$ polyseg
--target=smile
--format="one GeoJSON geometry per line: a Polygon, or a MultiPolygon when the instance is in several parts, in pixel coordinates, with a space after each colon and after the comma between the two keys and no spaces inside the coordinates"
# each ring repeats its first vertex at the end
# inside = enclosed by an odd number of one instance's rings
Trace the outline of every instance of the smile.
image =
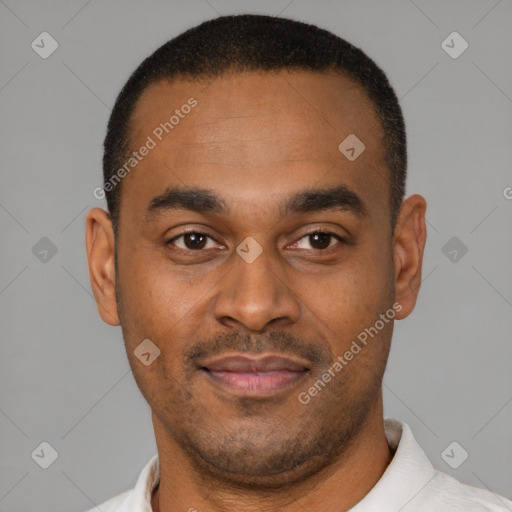
{"type": "Polygon", "coordinates": [[[298,384],[309,371],[309,367],[304,362],[280,356],[265,356],[257,358],[246,356],[234,355],[203,362],[201,369],[212,382],[232,394],[245,397],[267,397],[272,396],[291,388],[298,384]]]}

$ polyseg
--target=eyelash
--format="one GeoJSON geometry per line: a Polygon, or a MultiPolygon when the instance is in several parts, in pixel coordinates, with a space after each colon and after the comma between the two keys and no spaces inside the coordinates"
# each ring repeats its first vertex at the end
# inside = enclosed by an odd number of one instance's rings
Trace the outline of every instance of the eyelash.
{"type": "MultiPolygon", "coordinates": [[[[298,240],[293,245],[297,244],[301,240],[310,236],[317,234],[330,236],[334,238],[342,244],[346,243],[346,240],[338,234],[328,231],[319,230],[315,230],[305,234],[298,240]]],[[[171,245],[177,240],[187,235],[193,234],[205,236],[212,240],[216,242],[214,238],[207,234],[206,233],[194,230],[188,230],[190,231],[185,231],[169,240],[164,244],[167,246],[171,245]]],[[[179,250],[191,253],[198,252],[196,253],[203,252],[207,249],[184,249],[178,247],[177,250],[179,250]]],[[[308,250],[318,252],[325,252],[331,249],[336,246],[329,246],[324,249],[306,249],[308,250]]]]}

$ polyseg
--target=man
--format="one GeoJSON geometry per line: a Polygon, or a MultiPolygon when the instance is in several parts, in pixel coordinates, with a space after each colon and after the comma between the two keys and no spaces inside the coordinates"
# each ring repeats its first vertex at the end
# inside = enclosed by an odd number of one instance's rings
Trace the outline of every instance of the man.
{"type": "Polygon", "coordinates": [[[434,469],[403,422],[383,418],[382,385],[395,319],[403,319],[413,311],[421,281],[421,267],[426,235],[424,198],[416,194],[404,199],[406,168],[406,132],[399,103],[383,72],[363,52],[326,31],[291,20],[249,15],[217,18],[192,29],[163,45],[139,66],[120,93],[110,119],[104,147],[104,185],[96,194],[106,194],[109,213],[95,207],[87,215],[87,249],[91,282],[102,320],[111,325],[121,325],[128,357],[137,385],[151,408],[158,453],[144,468],[135,487],[98,507],[103,511],[346,511],[506,510],[512,503],[489,492],[467,486],[434,469]]]}

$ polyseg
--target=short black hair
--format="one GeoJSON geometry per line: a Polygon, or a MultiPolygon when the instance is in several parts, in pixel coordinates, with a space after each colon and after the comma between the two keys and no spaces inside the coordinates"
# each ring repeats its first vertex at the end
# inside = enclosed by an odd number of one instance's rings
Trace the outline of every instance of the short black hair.
{"type": "MultiPolygon", "coordinates": [[[[332,70],[337,71],[353,80],[363,88],[374,105],[383,128],[386,160],[389,173],[391,224],[392,232],[404,197],[407,165],[407,155],[405,125],[398,99],[385,74],[364,52],[338,36],[310,24],[283,18],[259,15],[231,15],[210,20],[190,29],[164,44],[142,62],[129,78],[117,98],[109,120],[104,144],[103,171],[105,184],[112,183],[112,178],[123,165],[129,152],[130,121],[138,100],[147,87],[157,81],[182,77],[197,80],[217,77],[229,71],[239,72],[258,71],[268,72],[286,70],[325,72],[332,70]]],[[[109,213],[116,233],[119,221],[120,183],[105,190],[109,213]]]]}

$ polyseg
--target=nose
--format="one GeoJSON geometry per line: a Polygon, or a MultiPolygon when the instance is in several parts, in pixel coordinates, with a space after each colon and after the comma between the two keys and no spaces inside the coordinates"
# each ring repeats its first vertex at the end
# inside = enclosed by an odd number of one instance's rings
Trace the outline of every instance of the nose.
{"type": "Polygon", "coordinates": [[[271,260],[270,252],[264,250],[253,262],[248,262],[237,254],[234,255],[234,266],[220,285],[220,289],[214,300],[214,316],[219,323],[229,327],[243,327],[250,331],[263,331],[271,323],[283,327],[297,322],[301,314],[300,299],[294,294],[289,271],[271,260]]]}

